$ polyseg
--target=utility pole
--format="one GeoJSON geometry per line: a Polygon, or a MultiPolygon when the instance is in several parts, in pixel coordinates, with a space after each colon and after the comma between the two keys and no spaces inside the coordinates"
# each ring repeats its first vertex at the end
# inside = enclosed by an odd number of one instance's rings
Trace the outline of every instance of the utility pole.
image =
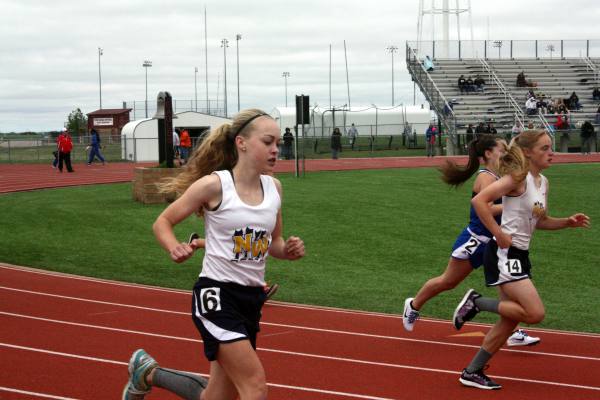
{"type": "Polygon", "coordinates": [[[395,104],[394,85],[394,54],[398,49],[398,47],[391,45],[386,48],[387,51],[391,54],[392,70],[392,76],[391,74],[392,80],[391,79],[392,84],[392,106],[396,105],[395,104]]]}
{"type": "Polygon", "coordinates": [[[145,118],[148,118],[148,91],[147,87],[148,87],[147,83],[148,81],[147,76],[148,68],[153,66],[152,65],[152,61],[148,60],[144,60],[143,66],[145,69],[145,118]]]}
{"type": "Polygon", "coordinates": [[[100,47],[98,47],[98,60],[99,80],[99,108],[102,109],[102,89],[101,70],[101,57],[103,54],[103,49],[100,47]]]}
{"type": "Polygon", "coordinates": [[[224,38],[221,42],[221,46],[224,50],[224,113],[226,118],[228,117],[227,104],[227,87],[226,58],[226,49],[228,46],[228,39],[224,38]]]}
{"type": "Polygon", "coordinates": [[[290,75],[290,73],[288,72],[283,72],[282,75],[283,78],[284,76],[285,88],[285,106],[287,109],[288,105],[288,101],[287,86],[287,79],[290,75]]]}
{"type": "Polygon", "coordinates": [[[238,113],[240,110],[240,78],[239,57],[239,42],[242,38],[242,34],[236,34],[236,51],[237,55],[236,59],[237,65],[237,103],[238,113]]]}

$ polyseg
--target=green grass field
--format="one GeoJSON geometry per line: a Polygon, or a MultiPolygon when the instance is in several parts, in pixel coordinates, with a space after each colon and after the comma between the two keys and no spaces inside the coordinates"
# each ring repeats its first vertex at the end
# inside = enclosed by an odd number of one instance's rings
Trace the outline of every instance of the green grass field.
{"type": "MultiPolygon", "coordinates": [[[[300,180],[288,174],[279,175],[284,187],[284,234],[303,237],[308,253],[303,260],[292,262],[268,259],[267,280],[281,284],[277,300],[401,314],[404,298],[414,294],[426,280],[442,272],[446,265],[454,239],[467,222],[471,185],[455,190],[443,185],[436,169],[389,169],[381,170],[310,173],[300,180]]],[[[155,241],[151,231],[151,224],[165,205],[148,206],[131,201],[131,184],[112,184],[15,193],[0,196],[2,219],[0,227],[0,261],[77,274],[187,289],[191,288],[200,268],[202,252],[180,265],[172,263],[155,241]]],[[[555,165],[546,172],[550,180],[549,211],[553,216],[565,216],[577,211],[586,212],[592,219],[592,228],[549,232],[537,231],[531,247],[534,281],[547,307],[547,317],[540,326],[559,329],[600,332],[600,270],[598,230],[594,225],[600,218],[600,192],[596,187],[600,179],[600,164],[571,165],[555,165]]],[[[422,312],[426,316],[450,319],[455,306],[467,288],[473,287],[495,296],[495,290],[484,288],[482,271],[476,271],[459,287],[430,301],[422,312]]],[[[203,232],[201,220],[191,217],[177,227],[177,234],[183,241],[192,230],[203,232]]],[[[480,315],[476,321],[492,322],[496,317],[480,315]]]]}

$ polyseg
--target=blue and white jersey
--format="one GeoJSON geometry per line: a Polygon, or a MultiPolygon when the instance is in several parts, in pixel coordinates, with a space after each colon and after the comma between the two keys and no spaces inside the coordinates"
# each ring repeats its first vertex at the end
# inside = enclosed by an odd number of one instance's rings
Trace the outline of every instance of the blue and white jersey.
{"type": "Polygon", "coordinates": [[[264,280],[265,264],[272,238],[272,233],[276,225],[278,212],[281,205],[281,199],[273,178],[267,175],[260,175],[261,183],[263,190],[263,201],[258,205],[248,205],[241,200],[237,193],[232,176],[231,171],[214,171],[221,181],[222,193],[222,200],[216,210],[204,210],[206,245],[202,269],[200,276],[223,282],[231,282],[246,286],[261,286],[265,284],[264,280]]]}
{"type": "MultiPolygon", "coordinates": [[[[468,227],[467,227],[470,232],[478,236],[482,236],[487,238],[491,238],[492,236],[491,232],[487,229],[480,219],[472,205],[471,204],[470,211],[470,221],[468,227]]],[[[493,176],[497,180],[501,178],[493,172],[487,169],[480,169],[477,174],[483,173],[487,173],[493,176]]],[[[494,217],[497,223],[500,224],[501,222],[501,214],[494,217]]],[[[502,204],[502,198],[494,200],[494,204],[502,204]]],[[[472,191],[472,198],[476,196],[478,193],[472,191]]]]}

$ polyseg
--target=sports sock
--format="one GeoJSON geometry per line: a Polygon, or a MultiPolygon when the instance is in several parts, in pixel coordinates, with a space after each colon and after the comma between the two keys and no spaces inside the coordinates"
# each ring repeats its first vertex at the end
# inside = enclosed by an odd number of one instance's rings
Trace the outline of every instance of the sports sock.
{"type": "Polygon", "coordinates": [[[197,400],[200,398],[200,394],[206,387],[208,383],[206,379],[198,375],[157,367],[152,380],[154,386],[160,387],[174,393],[180,397],[187,400],[197,400]]]}
{"type": "Polygon", "coordinates": [[[418,311],[420,311],[413,306],[413,302],[411,299],[410,306],[413,310],[414,310],[418,312],[418,311]]]}
{"type": "Polygon", "coordinates": [[[480,311],[485,311],[492,312],[498,314],[499,301],[498,299],[483,297],[479,297],[474,300],[475,304],[480,311]]]}
{"type": "Polygon", "coordinates": [[[470,373],[481,370],[486,364],[493,355],[482,348],[480,348],[478,352],[466,369],[470,373]]]}

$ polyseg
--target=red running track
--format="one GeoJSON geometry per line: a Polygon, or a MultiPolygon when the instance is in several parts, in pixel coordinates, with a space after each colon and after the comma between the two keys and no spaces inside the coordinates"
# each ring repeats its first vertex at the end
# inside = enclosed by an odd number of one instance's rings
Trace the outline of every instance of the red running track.
{"type": "MultiPolygon", "coordinates": [[[[128,182],[133,180],[135,168],[153,166],[157,163],[144,163],[138,164],[122,162],[120,163],[94,164],[90,166],[83,164],[74,164],[75,173],[59,173],[48,164],[0,164],[0,193],[59,187],[105,183],[128,182]]],[[[343,170],[402,168],[429,167],[439,166],[449,158],[464,164],[467,159],[464,155],[455,157],[396,157],[374,158],[346,158],[334,160],[328,159],[316,159],[306,160],[304,167],[306,171],[343,170]]],[[[556,153],[553,160],[554,163],[575,163],[600,162],[600,153],[585,155],[571,153],[567,154],[556,153]]],[[[276,173],[296,171],[294,161],[288,160],[279,160],[276,166],[276,173]]]]}
{"type": "MultiPolygon", "coordinates": [[[[322,400],[327,399],[512,399],[600,399],[600,335],[544,330],[530,331],[543,339],[541,344],[535,348],[503,349],[495,358],[488,373],[505,387],[493,393],[464,387],[458,383],[459,372],[473,356],[489,326],[469,324],[458,335],[447,321],[422,319],[412,334],[405,333],[399,316],[296,305],[274,301],[265,304],[258,352],[267,372],[270,399],[322,400]]],[[[100,280],[0,264],[0,357],[3,371],[0,375],[0,399],[117,399],[127,378],[127,362],[133,350],[143,347],[166,367],[207,374],[209,367],[202,354],[202,344],[190,318],[190,292],[100,280]]],[[[156,388],[147,399],[175,399],[172,395],[156,388]]]]}

